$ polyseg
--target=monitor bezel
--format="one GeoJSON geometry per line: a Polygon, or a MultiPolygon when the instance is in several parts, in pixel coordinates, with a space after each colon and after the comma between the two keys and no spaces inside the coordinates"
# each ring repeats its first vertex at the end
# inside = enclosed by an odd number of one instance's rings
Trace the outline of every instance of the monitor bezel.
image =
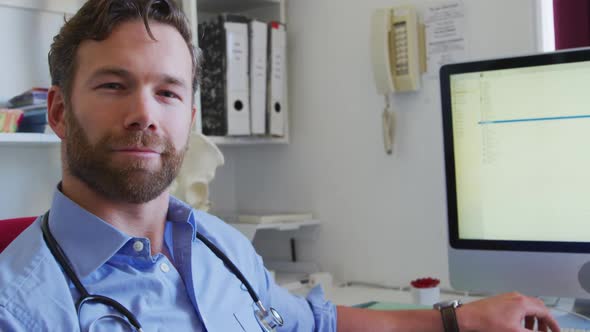
{"type": "Polygon", "coordinates": [[[440,70],[441,103],[442,107],[443,133],[447,201],[448,234],[450,246],[455,249],[464,249],[506,251],[551,252],[582,253],[590,253],[590,242],[569,242],[535,241],[491,240],[469,239],[463,239],[459,237],[456,184],[451,105],[450,81],[451,75],[485,71],[538,66],[567,63],[590,61],[590,48],[583,48],[556,52],[497,59],[443,65],[440,70]]]}

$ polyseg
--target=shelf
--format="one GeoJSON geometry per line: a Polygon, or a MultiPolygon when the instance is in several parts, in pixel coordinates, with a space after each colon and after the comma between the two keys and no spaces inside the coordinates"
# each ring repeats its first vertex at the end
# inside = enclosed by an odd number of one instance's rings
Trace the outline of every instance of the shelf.
{"type": "MultiPolygon", "coordinates": [[[[59,144],[61,141],[56,135],[52,134],[26,133],[0,133],[0,146],[5,146],[12,145],[16,146],[31,145],[48,145],[59,144]]],[[[288,139],[284,137],[230,137],[208,136],[217,146],[241,146],[263,144],[288,144],[288,139]]]]}
{"type": "Polygon", "coordinates": [[[277,6],[281,4],[281,0],[199,0],[197,4],[197,9],[198,11],[214,13],[231,12],[240,12],[252,9],[273,6],[277,6]]]}
{"type": "Polygon", "coordinates": [[[257,231],[262,230],[271,230],[286,231],[297,230],[300,228],[306,226],[317,225],[321,224],[319,220],[306,220],[302,221],[295,221],[272,223],[255,224],[241,223],[231,223],[229,224],[239,231],[252,241],[257,231]]]}
{"type": "Polygon", "coordinates": [[[241,137],[221,136],[207,136],[214,143],[219,146],[237,146],[252,145],[275,144],[288,144],[289,142],[286,137],[269,137],[245,136],[241,137]]]}
{"type": "Polygon", "coordinates": [[[0,133],[0,146],[28,146],[51,145],[57,145],[62,141],[54,134],[28,133],[0,133]]]}
{"type": "Polygon", "coordinates": [[[242,223],[239,225],[247,225],[254,226],[256,230],[269,229],[273,229],[281,231],[294,230],[298,229],[303,226],[315,225],[319,225],[321,221],[313,219],[315,220],[292,221],[286,222],[271,223],[257,224],[252,224],[242,223]]]}

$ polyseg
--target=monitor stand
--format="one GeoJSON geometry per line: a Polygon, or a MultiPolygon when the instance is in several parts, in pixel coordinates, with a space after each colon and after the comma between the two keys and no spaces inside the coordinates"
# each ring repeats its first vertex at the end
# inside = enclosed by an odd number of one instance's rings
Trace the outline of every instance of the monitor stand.
{"type": "Polygon", "coordinates": [[[590,300],[588,299],[575,299],[574,305],[572,310],[577,313],[583,315],[587,317],[590,317],[590,300]]]}

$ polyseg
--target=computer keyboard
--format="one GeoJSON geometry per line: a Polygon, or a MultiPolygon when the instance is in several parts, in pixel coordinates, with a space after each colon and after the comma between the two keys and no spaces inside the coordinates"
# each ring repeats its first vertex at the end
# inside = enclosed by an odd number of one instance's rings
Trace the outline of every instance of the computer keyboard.
{"type": "Polygon", "coordinates": [[[560,332],[590,332],[590,330],[584,329],[568,328],[562,328],[561,327],[560,332]]]}

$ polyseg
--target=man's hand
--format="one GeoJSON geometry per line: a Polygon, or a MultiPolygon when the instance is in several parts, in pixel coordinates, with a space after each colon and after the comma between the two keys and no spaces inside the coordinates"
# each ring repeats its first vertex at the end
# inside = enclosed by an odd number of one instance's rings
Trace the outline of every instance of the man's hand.
{"type": "Polygon", "coordinates": [[[537,321],[537,331],[549,331],[558,332],[559,328],[557,323],[541,300],[534,298],[528,297],[518,293],[509,293],[469,303],[457,309],[456,313],[461,332],[484,331],[522,332],[532,330],[537,321]],[[523,320],[525,324],[523,328],[522,324],[523,320]]]}

